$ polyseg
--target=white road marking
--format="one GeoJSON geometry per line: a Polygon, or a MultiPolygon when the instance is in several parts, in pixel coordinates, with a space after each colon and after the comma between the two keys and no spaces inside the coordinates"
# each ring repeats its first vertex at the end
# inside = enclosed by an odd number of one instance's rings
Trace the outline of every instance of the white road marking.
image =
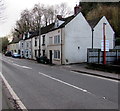
{"type": "Polygon", "coordinates": [[[29,69],[33,69],[30,67],[24,66],[18,65],[20,64],[13,63],[13,65],[23,68],[29,69]]]}
{"type": "Polygon", "coordinates": [[[81,88],[66,82],[59,79],[53,77],[40,72],[39,73],[39,74],[51,79],[66,85],[70,87],[74,88],[81,91],[85,93],[87,93],[95,97],[100,98],[107,100],[106,97],[102,97],[101,95],[101,97],[94,94],[85,89],[81,88]]]}
{"type": "Polygon", "coordinates": [[[22,68],[29,69],[33,69],[31,67],[25,66],[20,65],[15,63],[11,60],[8,59],[7,62],[5,59],[1,59],[4,61],[8,63],[9,64],[17,66],[22,68]]]}
{"type": "Polygon", "coordinates": [[[78,73],[80,72],[69,71],[76,74],[81,75],[92,77],[102,79],[114,82],[120,82],[118,80],[108,79],[110,78],[99,77],[95,75],[86,74],[78,73]]]}
{"type": "Polygon", "coordinates": [[[71,84],[63,81],[59,79],[53,77],[40,72],[39,73],[39,74],[51,79],[64,84],[76,89],[77,89],[86,93],[88,93],[93,95],[95,94],[93,94],[90,92],[89,92],[85,89],[83,89],[74,85],[71,84]]]}
{"type": "Polygon", "coordinates": [[[8,82],[5,78],[1,72],[0,71],[0,75],[8,90],[11,95],[12,95],[13,99],[15,99],[21,110],[22,109],[24,111],[29,111],[27,109],[20,99],[13,90],[11,86],[10,86],[8,82]]]}

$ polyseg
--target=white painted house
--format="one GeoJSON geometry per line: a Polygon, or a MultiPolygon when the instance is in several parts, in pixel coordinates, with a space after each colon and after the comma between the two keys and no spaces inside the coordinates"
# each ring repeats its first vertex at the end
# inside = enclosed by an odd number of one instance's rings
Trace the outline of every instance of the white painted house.
{"type": "Polygon", "coordinates": [[[32,51],[33,57],[32,58],[36,60],[36,57],[42,56],[46,56],[47,54],[47,38],[46,40],[49,31],[54,27],[54,23],[53,23],[45,27],[42,27],[39,34],[39,30],[35,32],[34,33],[32,36],[32,51]],[[40,51],[40,56],[39,53],[39,49],[40,51]]]}
{"type": "Polygon", "coordinates": [[[24,37],[23,36],[24,40],[24,57],[30,59],[32,59],[32,48],[33,50],[32,45],[32,36],[30,35],[33,35],[29,32],[25,34],[27,35],[24,37]]]}
{"type": "Polygon", "coordinates": [[[32,57],[35,61],[37,56],[38,58],[39,48],[39,37],[38,33],[34,32],[36,33],[32,38],[32,55],[33,55],[32,57]]]}
{"type": "Polygon", "coordinates": [[[88,22],[90,25],[92,29],[92,34],[93,32],[92,36],[93,40],[93,44],[92,48],[97,48],[101,49],[101,43],[104,39],[102,38],[104,38],[103,29],[104,31],[103,26],[104,22],[106,24],[105,27],[105,32],[106,40],[107,40],[109,45],[109,49],[113,49],[114,47],[114,39],[115,33],[113,29],[108,21],[104,15],[102,18],[98,18],[93,20],[88,21],[88,22]]]}
{"type": "Polygon", "coordinates": [[[68,64],[73,63],[86,62],[87,60],[87,48],[91,48],[92,39],[91,34],[92,36],[91,28],[90,26],[84,17],[81,12],[77,14],[61,20],[64,22],[59,26],[58,24],[58,28],[54,29],[48,33],[47,37],[49,42],[47,46],[48,53],[47,54],[48,58],[51,59],[52,57],[52,63],[57,64],[68,64]]]}
{"type": "Polygon", "coordinates": [[[25,58],[34,59],[36,60],[36,57],[43,56],[47,56],[47,58],[49,58],[51,63],[56,64],[69,64],[74,63],[87,62],[87,49],[90,48],[101,48],[101,42],[103,39],[103,23],[106,23],[105,29],[105,33],[106,37],[109,42],[109,48],[112,49],[113,49],[114,39],[114,32],[112,28],[106,18],[107,17],[102,17],[101,19],[97,20],[95,20],[87,21],[83,15],[80,11],[80,7],[78,6],[77,5],[74,9],[74,15],[70,16],[66,18],[62,18],[62,16],[57,16],[58,20],[57,18],[56,22],[49,25],[45,27],[42,27],[40,31],[41,32],[37,31],[33,33],[29,36],[23,37],[23,40],[20,40],[19,43],[20,50],[22,58],[24,56],[25,58]],[[40,54],[39,52],[40,50],[40,54]]]}
{"type": "Polygon", "coordinates": [[[61,53],[62,55],[61,50],[61,39],[62,35],[61,37],[62,31],[61,32],[62,28],[58,29],[60,28],[53,30],[48,33],[46,37],[47,41],[46,39],[47,43],[46,41],[47,47],[47,56],[50,60],[51,63],[57,64],[61,64],[61,53]]]}
{"type": "Polygon", "coordinates": [[[14,37],[10,44],[8,45],[7,50],[13,52],[11,53],[16,53],[20,54],[20,46],[19,41],[22,39],[19,37],[14,37]]]}
{"type": "Polygon", "coordinates": [[[23,39],[19,41],[20,53],[21,57],[24,58],[25,56],[25,39],[24,41],[23,39]]]}

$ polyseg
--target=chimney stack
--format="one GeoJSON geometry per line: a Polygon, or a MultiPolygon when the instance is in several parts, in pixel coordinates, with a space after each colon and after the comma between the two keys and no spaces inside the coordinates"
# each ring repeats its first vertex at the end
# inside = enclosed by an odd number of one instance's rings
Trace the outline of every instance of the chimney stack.
{"type": "Polygon", "coordinates": [[[57,15],[57,17],[60,21],[62,19],[62,15],[57,15]]]}
{"type": "Polygon", "coordinates": [[[79,5],[76,4],[75,8],[74,6],[74,15],[76,15],[81,11],[81,7],[79,2],[79,5]]]}

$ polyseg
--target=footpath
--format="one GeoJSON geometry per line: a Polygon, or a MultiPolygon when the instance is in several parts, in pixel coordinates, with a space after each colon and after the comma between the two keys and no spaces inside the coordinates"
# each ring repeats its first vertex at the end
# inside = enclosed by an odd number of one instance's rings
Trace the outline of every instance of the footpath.
{"type": "Polygon", "coordinates": [[[89,69],[88,69],[86,64],[75,64],[71,65],[64,65],[60,67],[62,67],[69,70],[76,72],[87,74],[97,76],[106,78],[120,81],[120,74],[106,72],[97,70],[89,69]]]}

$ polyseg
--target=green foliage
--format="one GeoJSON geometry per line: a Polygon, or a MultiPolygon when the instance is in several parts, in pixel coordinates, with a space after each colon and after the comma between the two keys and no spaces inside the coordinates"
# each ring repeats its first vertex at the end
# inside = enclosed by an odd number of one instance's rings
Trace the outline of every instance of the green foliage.
{"type": "Polygon", "coordinates": [[[116,45],[120,45],[120,38],[117,38],[115,42],[116,45]]]}
{"type": "Polygon", "coordinates": [[[120,22],[119,17],[120,19],[120,15],[119,11],[120,13],[120,8],[118,3],[104,3],[106,2],[102,3],[98,3],[92,2],[94,3],[86,3],[82,8],[84,9],[82,10],[85,15],[85,18],[86,16],[87,20],[90,20],[102,17],[102,16],[106,16],[106,17],[108,20],[110,24],[113,28],[113,29],[115,32],[117,37],[120,37],[120,32],[119,28],[120,26],[120,22]],[[86,6],[86,10],[85,8],[86,6]]]}
{"type": "Polygon", "coordinates": [[[84,16],[86,16],[88,12],[94,9],[94,7],[95,9],[98,3],[96,2],[81,2],[81,4],[80,4],[82,8],[82,12],[84,16]]]}
{"type": "Polygon", "coordinates": [[[2,37],[4,38],[0,38],[0,54],[1,52],[5,53],[7,49],[7,46],[9,42],[7,37],[2,37]]]}

